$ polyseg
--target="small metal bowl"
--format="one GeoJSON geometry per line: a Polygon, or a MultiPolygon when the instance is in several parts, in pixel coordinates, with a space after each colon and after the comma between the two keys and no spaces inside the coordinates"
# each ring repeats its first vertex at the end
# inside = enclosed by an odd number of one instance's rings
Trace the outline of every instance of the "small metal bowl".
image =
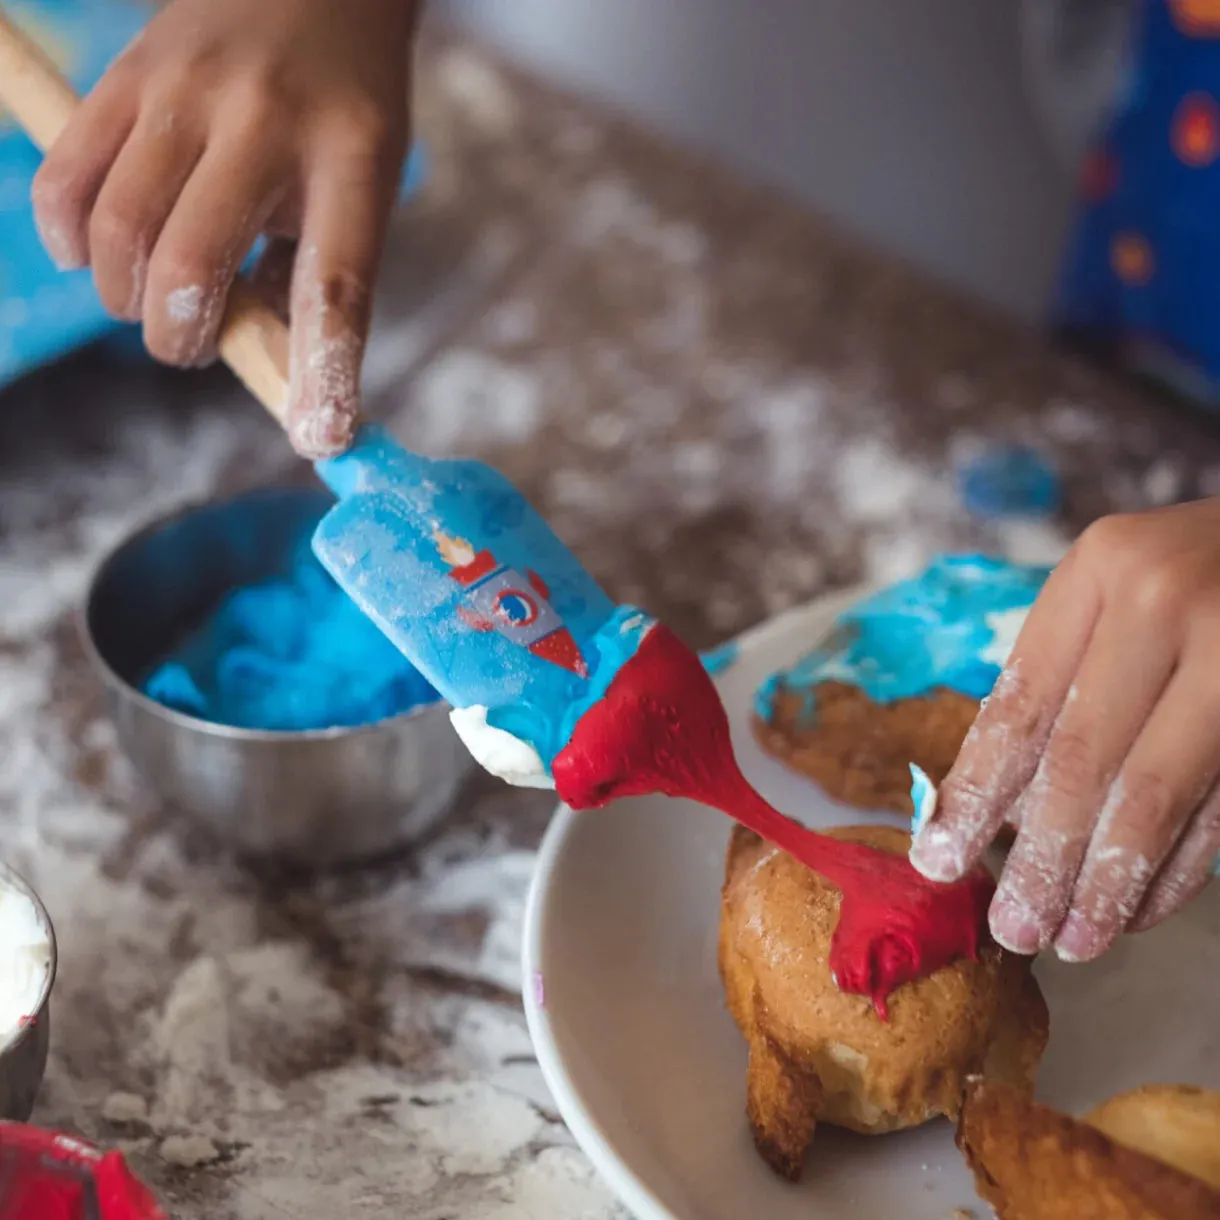
{"type": "Polygon", "coordinates": [[[0,885],[20,892],[32,902],[48,939],[50,958],[46,981],[37,1005],[28,1022],[8,1042],[0,1042],[0,1119],[23,1122],[29,1118],[45,1073],[50,1037],[50,1018],[51,996],[57,970],[57,944],[51,920],[39,897],[19,874],[0,863],[0,885]]]}
{"type": "Polygon", "coordinates": [[[292,548],[334,502],[326,491],[274,487],[176,513],[147,526],[116,548],[101,564],[91,584],[81,618],[85,645],[101,675],[122,746],[138,771],[164,801],[184,811],[241,854],[275,859],[303,867],[328,867],[378,856],[409,844],[431,828],[448,809],[473,764],[447,719],[447,706],[441,701],[368,725],[297,732],[252,730],[216,724],[175,711],[143,695],[138,683],[230,591],[282,572],[292,548]]]}

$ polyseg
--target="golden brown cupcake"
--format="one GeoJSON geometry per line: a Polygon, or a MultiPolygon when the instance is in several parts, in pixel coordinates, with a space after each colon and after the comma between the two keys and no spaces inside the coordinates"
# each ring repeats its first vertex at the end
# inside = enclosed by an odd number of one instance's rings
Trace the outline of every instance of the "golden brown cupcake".
{"type": "Polygon", "coordinates": [[[752,722],[756,739],[765,752],[817,783],[832,799],[858,808],[912,813],[910,762],[920,767],[937,786],[948,773],[977,714],[980,701],[943,687],[923,696],[885,704],[874,703],[862,690],[841,682],[825,682],[811,696],[780,689],[772,697],[768,719],[755,715],[752,722]]]}
{"type": "Polygon", "coordinates": [[[970,1082],[956,1140],[975,1176],[978,1191],[995,1209],[1000,1220],[1220,1220],[1220,1094],[1186,1086],[1150,1086],[1120,1095],[1079,1120],[1033,1102],[1027,1095],[990,1081],[970,1082]]]}
{"type": "MultiPolygon", "coordinates": [[[[735,827],[728,851],[720,924],[719,963],[730,1013],[749,1045],[746,1110],[757,1149],[774,1171],[796,1181],[819,1121],[867,1134],[881,1134],[915,1126],[941,1115],[957,1119],[967,1078],[980,1073],[1029,1093],[1047,1037],[1048,1013],[1028,960],[1006,953],[985,934],[978,961],[958,960],[896,990],[888,999],[889,1021],[882,1021],[867,998],[838,990],[827,963],[840,905],[840,892],[826,880],[750,832],[735,827]]],[[[899,854],[909,850],[910,835],[891,827],[850,827],[830,833],[899,854]]]]}
{"type": "Polygon", "coordinates": [[[909,763],[917,764],[938,786],[951,768],[984,698],[990,694],[1027,613],[1048,575],[1048,570],[978,555],[938,557],[919,575],[874,593],[841,613],[828,637],[797,661],[769,677],[756,693],[753,727],[761,748],[822,787],[833,799],[858,807],[911,813],[909,763]]]}

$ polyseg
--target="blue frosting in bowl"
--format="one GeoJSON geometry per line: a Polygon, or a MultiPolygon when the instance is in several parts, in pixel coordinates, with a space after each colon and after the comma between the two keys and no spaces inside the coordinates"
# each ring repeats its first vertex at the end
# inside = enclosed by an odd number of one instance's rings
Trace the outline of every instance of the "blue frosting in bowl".
{"type": "Polygon", "coordinates": [[[211,722],[252,730],[302,731],[370,724],[439,698],[431,686],[329,576],[312,555],[307,537],[295,552],[287,573],[229,593],[199,627],[190,633],[141,685],[145,694],[168,707],[211,722]]]}

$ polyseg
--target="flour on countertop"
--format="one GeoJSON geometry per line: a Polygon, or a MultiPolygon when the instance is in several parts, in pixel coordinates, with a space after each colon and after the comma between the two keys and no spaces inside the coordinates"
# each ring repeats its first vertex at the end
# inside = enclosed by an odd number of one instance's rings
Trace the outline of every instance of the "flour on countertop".
{"type": "Polygon", "coordinates": [[[536,375],[530,370],[518,367],[477,351],[456,349],[443,353],[424,369],[412,392],[402,433],[403,442],[433,456],[452,456],[459,442],[473,433],[480,433],[484,442],[525,443],[536,431],[541,414],[540,388],[536,375]]]}
{"type": "Polygon", "coordinates": [[[518,120],[516,101],[499,71],[483,58],[461,49],[454,49],[442,56],[438,64],[438,76],[442,87],[450,98],[459,105],[480,129],[488,134],[503,137],[518,120]]]}
{"type": "Polygon", "coordinates": [[[1181,464],[1172,457],[1166,456],[1155,461],[1149,468],[1144,477],[1143,489],[1150,506],[1160,506],[1167,505],[1181,499],[1184,474],[1181,464]]]}

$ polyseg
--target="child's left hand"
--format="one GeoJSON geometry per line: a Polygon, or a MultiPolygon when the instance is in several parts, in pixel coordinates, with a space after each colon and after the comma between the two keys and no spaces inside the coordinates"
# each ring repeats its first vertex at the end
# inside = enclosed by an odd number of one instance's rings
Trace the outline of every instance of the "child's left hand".
{"type": "Polygon", "coordinates": [[[1073,962],[1098,957],[1124,932],[1148,929],[1181,907],[1207,883],[1220,843],[1220,498],[1139,514],[1108,517],[1090,527],[1051,575],[1024,625],[1006,669],[982,709],[940,794],[936,813],[911,850],[918,869],[933,880],[955,880],[979,860],[1007,818],[1019,826],[991,908],[990,925],[999,943],[1028,955],[1053,945],[1060,957],[1073,962]]]}

